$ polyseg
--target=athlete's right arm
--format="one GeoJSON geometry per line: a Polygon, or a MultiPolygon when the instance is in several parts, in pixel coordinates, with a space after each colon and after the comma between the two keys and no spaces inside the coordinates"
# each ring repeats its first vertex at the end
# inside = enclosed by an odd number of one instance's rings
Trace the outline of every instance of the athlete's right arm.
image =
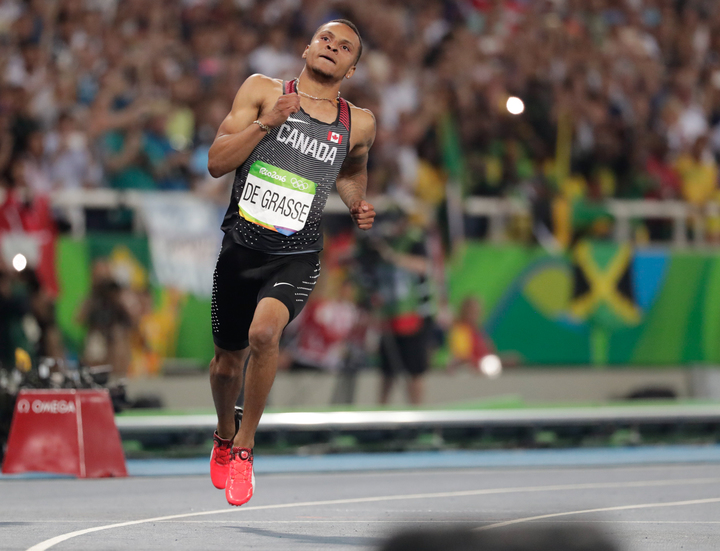
{"type": "Polygon", "coordinates": [[[252,121],[258,120],[269,127],[279,126],[292,114],[300,109],[300,97],[296,94],[282,94],[282,82],[257,74],[249,77],[237,92],[231,111],[220,125],[215,139],[209,151],[208,170],[213,177],[217,178],[236,169],[242,164],[265,135],[265,131],[252,121]]]}

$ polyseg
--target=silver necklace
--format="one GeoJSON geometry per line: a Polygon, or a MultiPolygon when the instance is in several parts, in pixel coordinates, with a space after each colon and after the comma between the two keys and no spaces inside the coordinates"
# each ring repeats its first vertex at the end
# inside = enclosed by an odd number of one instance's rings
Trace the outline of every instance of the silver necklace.
{"type": "Polygon", "coordinates": [[[340,99],[340,91],[338,91],[336,99],[316,97],[301,91],[299,88],[299,79],[295,78],[295,87],[299,95],[315,100],[320,101],[329,101],[332,103],[340,99]]]}

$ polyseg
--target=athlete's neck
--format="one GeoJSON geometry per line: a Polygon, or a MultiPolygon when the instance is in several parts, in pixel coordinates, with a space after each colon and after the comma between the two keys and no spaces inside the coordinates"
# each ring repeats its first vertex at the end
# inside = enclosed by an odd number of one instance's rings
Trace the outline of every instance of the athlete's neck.
{"type": "Polygon", "coordinates": [[[339,90],[342,81],[326,80],[325,81],[304,68],[298,78],[298,89],[304,93],[314,97],[335,101],[338,96],[339,90]]]}

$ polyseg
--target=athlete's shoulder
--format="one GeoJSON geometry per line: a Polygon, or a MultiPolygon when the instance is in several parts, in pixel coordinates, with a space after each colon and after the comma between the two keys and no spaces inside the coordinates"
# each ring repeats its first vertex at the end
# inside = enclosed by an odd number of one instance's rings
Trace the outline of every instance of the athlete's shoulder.
{"type": "Polygon", "coordinates": [[[246,79],[236,93],[233,105],[233,111],[247,108],[248,106],[259,107],[270,102],[274,102],[283,92],[283,85],[282,81],[278,79],[274,79],[258,73],[250,76],[246,79]]]}
{"type": "Polygon", "coordinates": [[[376,130],[376,121],[372,112],[368,109],[358,107],[349,102],[348,103],[351,111],[352,121],[352,131],[357,137],[356,143],[363,143],[370,144],[374,141],[376,130]]]}
{"type": "Polygon", "coordinates": [[[266,91],[274,91],[278,90],[282,91],[283,81],[280,79],[273,78],[256,72],[248,77],[243,84],[243,87],[248,87],[254,89],[266,91]]]}
{"type": "Polygon", "coordinates": [[[348,105],[351,111],[352,119],[354,124],[358,124],[370,126],[374,128],[376,123],[374,114],[368,109],[362,108],[355,105],[348,101],[348,105]]]}

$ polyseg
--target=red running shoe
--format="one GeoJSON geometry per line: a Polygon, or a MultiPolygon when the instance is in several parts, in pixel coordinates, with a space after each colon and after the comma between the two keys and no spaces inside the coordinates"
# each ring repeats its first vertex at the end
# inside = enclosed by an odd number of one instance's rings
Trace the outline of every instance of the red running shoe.
{"type": "Polygon", "coordinates": [[[255,483],[253,464],[253,449],[234,447],[233,451],[226,488],[226,498],[229,504],[237,506],[243,505],[253,496],[255,483]]]}
{"type": "MultiPolygon", "coordinates": [[[[228,476],[230,460],[232,459],[232,449],[233,439],[227,439],[220,438],[216,430],[213,435],[213,449],[211,453],[210,464],[210,469],[211,479],[214,486],[219,489],[225,489],[228,476]]],[[[242,416],[243,408],[235,407],[235,434],[237,434],[242,416]]]]}

